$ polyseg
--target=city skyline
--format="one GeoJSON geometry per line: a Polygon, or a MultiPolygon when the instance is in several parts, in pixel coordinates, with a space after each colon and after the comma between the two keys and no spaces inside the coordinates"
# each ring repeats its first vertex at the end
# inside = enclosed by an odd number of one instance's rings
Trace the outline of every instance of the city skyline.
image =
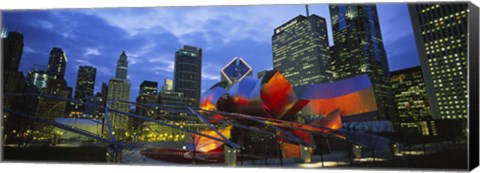
{"type": "MultiPolygon", "coordinates": [[[[286,6],[274,5],[276,6],[214,7],[173,7],[130,9],[58,10],[45,11],[11,12],[4,12],[4,26],[8,27],[9,31],[17,31],[23,33],[25,38],[25,48],[20,67],[24,74],[31,70],[33,65],[46,65],[48,60],[48,51],[55,47],[61,47],[65,52],[68,60],[65,78],[70,86],[74,87],[77,74],[78,66],[89,65],[97,68],[97,78],[95,82],[95,92],[101,92],[101,83],[107,81],[114,76],[116,58],[124,49],[129,59],[129,67],[128,76],[132,84],[130,100],[135,100],[138,94],[139,85],[143,80],[148,80],[160,82],[167,78],[173,79],[173,68],[175,52],[185,44],[203,48],[202,91],[220,80],[220,69],[234,57],[242,57],[253,67],[253,73],[272,68],[271,38],[274,28],[296,16],[305,14],[305,5],[290,5],[286,6]],[[143,19],[154,16],[167,19],[160,22],[153,22],[143,19]],[[143,15],[133,20],[134,14],[143,15]],[[255,19],[247,17],[255,15],[260,16],[255,19]],[[276,11],[286,11],[283,13],[273,13],[276,11]],[[240,12],[244,15],[231,12],[240,12]],[[67,20],[76,17],[73,21],[67,20]]],[[[416,52],[411,24],[408,18],[398,16],[408,15],[407,4],[392,3],[378,4],[379,17],[382,33],[391,71],[419,65],[418,56],[416,52]],[[399,45],[407,45],[400,49],[399,45]]],[[[316,14],[325,18],[330,19],[327,3],[319,5],[310,5],[310,14],[316,14]]],[[[330,45],[332,45],[330,20],[326,20],[330,45]]]]}

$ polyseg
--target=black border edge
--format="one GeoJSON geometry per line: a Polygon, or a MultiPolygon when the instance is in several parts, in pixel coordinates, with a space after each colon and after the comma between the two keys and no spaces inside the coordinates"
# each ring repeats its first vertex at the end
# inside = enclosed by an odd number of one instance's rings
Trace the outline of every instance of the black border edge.
{"type": "Polygon", "coordinates": [[[469,15],[468,24],[469,22],[468,31],[469,36],[468,39],[468,50],[469,60],[468,64],[469,84],[469,93],[468,97],[469,101],[469,141],[468,139],[469,145],[468,147],[469,151],[468,157],[469,161],[469,169],[470,171],[479,166],[479,96],[479,32],[479,9],[476,5],[469,1],[469,15]]]}

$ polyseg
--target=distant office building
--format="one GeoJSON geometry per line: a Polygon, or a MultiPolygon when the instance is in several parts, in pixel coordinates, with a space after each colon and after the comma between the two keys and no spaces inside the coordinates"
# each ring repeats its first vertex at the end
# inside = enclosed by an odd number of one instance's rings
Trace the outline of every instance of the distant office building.
{"type": "Polygon", "coordinates": [[[374,87],[375,96],[378,109],[376,115],[373,115],[375,120],[394,120],[396,117],[395,105],[391,86],[389,70],[386,54],[383,43],[376,9],[376,5],[329,5],[330,11],[334,43],[333,52],[333,67],[335,80],[343,79],[360,75],[366,73],[371,80],[374,87]]]}
{"type": "Polygon", "coordinates": [[[55,47],[51,50],[49,59],[47,72],[52,78],[57,79],[64,79],[66,68],[67,58],[65,52],[60,48],[55,48],[55,47]]]}
{"type": "Polygon", "coordinates": [[[143,81],[140,86],[140,91],[139,95],[157,95],[158,89],[158,83],[153,81],[143,81]]]}
{"type": "Polygon", "coordinates": [[[48,83],[49,78],[50,78],[47,73],[47,68],[43,66],[36,65],[35,64],[30,72],[28,72],[26,79],[28,85],[33,86],[34,86],[39,89],[46,88],[48,83]]]}
{"type": "Polygon", "coordinates": [[[259,79],[263,77],[269,70],[263,70],[259,72],[257,72],[257,78],[259,79]]]}
{"type": "Polygon", "coordinates": [[[174,82],[174,91],[184,93],[185,100],[187,105],[195,108],[199,106],[199,101],[201,93],[201,89],[202,59],[202,49],[186,45],[184,47],[176,52],[175,57],[174,82]]]}
{"type": "Polygon", "coordinates": [[[398,114],[398,123],[401,128],[407,128],[420,129],[422,134],[426,135],[430,135],[432,133],[430,129],[428,124],[431,119],[431,115],[426,92],[425,83],[423,79],[422,71],[420,66],[414,67],[405,69],[391,72],[392,82],[392,89],[394,93],[398,114]]]}
{"type": "MultiPolygon", "coordinates": [[[[159,103],[166,106],[173,106],[171,107],[180,106],[184,106],[185,104],[185,98],[184,93],[180,92],[176,92],[173,90],[171,89],[173,88],[172,83],[173,83],[171,79],[165,79],[162,89],[159,94],[159,103]]],[[[159,112],[163,115],[170,114],[167,110],[160,109],[159,112]]]]}
{"type": "Polygon", "coordinates": [[[273,66],[274,70],[279,70],[290,82],[294,86],[319,83],[330,81],[332,76],[331,71],[331,58],[328,51],[329,47],[328,43],[327,28],[325,19],[316,15],[305,16],[300,15],[275,29],[272,38],[273,62],[273,66]]]}
{"type": "Polygon", "coordinates": [[[409,9],[419,55],[426,86],[427,93],[430,106],[430,110],[434,119],[467,119],[467,41],[468,35],[467,31],[468,3],[463,2],[444,4],[446,3],[413,4],[409,5],[409,9]]]}
{"type": "Polygon", "coordinates": [[[7,37],[2,39],[3,43],[3,71],[18,71],[23,50],[24,44],[24,39],[23,34],[16,32],[9,32],[7,37]]]}
{"type": "MultiPolygon", "coordinates": [[[[136,101],[137,103],[150,104],[158,104],[159,99],[157,94],[158,90],[158,84],[157,82],[149,81],[143,81],[140,86],[138,98],[137,96],[136,101]]],[[[138,115],[151,117],[157,114],[158,112],[158,106],[154,106],[136,105],[135,112],[138,115]]],[[[143,120],[136,119],[132,119],[132,127],[135,129],[141,125],[142,121],[143,120]]]]}
{"type": "MultiPolygon", "coordinates": [[[[118,59],[116,73],[116,77],[110,80],[108,85],[108,89],[107,100],[130,100],[130,87],[131,85],[127,78],[128,62],[127,57],[124,50],[118,59]]],[[[121,114],[111,112],[113,113],[109,114],[111,122],[114,132],[119,134],[120,136],[124,135],[126,131],[132,130],[128,126],[128,116],[121,114]]],[[[128,103],[123,103],[115,102],[110,105],[110,108],[113,109],[124,112],[129,112],[130,108],[128,103]]]]}
{"type": "Polygon", "coordinates": [[[83,99],[87,97],[88,96],[93,96],[96,76],[96,68],[89,66],[80,66],[78,70],[76,85],[75,90],[75,94],[74,98],[77,99],[83,99]]]}
{"type": "MultiPolygon", "coordinates": [[[[136,100],[138,102],[136,103],[153,104],[157,104],[158,102],[158,94],[157,96],[158,88],[158,84],[157,82],[149,81],[143,81],[140,86],[139,95],[136,100]]],[[[147,106],[137,105],[136,108],[136,114],[146,116],[151,116],[157,113],[157,108],[155,107],[151,107],[147,106]]]]}
{"type": "Polygon", "coordinates": [[[173,90],[173,80],[169,79],[165,79],[164,81],[164,85],[162,86],[162,90],[174,91],[173,90]]]}
{"type": "Polygon", "coordinates": [[[229,82],[227,83],[231,85],[234,83],[238,82],[247,76],[252,76],[252,68],[240,57],[235,57],[221,69],[221,80],[224,81],[229,82]]]}

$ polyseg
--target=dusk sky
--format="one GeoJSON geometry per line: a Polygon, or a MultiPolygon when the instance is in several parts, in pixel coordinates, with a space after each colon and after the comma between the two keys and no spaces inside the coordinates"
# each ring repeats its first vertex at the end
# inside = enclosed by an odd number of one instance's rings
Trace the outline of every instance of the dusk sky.
{"type": "MultiPolygon", "coordinates": [[[[25,74],[32,69],[33,64],[47,66],[50,49],[54,47],[62,48],[66,53],[68,60],[66,74],[68,85],[74,88],[77,75],[78,66],[87,65],[98,68],[95,86],[95,92],[100,92],[102,82],[107,82],[114,77],[117,60],[122,51],[126,51],[129,63],[128,76],[131,83],[131,100],[135,100],[138,95],[140,83],[144,80],[158,81],[160,89],[165,78],[173,79],[174,53],[185,44],[203,48],[202,90],[208,89],[212,85],[220,80],[220,69],[234,57],[241,57],[252,66],[254,75],[259,71],[272,68],[272,58],[271,37],[275,28],[299,15],[305,15],[305,5],[272,5],[268,6],[235,6],[136,8],[82,9],[48,10],[10,11],[2,11],[3,24],[8,30],[23,33],[25,46],[19,69],[25,74]]],[[[407,6],[403,3],[385,3],[377,4],[382,34],[391,71],[419,65],[419,61],[415,45],[414,38],[407,6]]],[[[310,14],[316,14],[327,19],[329,40],[333,46],[328,5],[310,5],[310,14]]]]}

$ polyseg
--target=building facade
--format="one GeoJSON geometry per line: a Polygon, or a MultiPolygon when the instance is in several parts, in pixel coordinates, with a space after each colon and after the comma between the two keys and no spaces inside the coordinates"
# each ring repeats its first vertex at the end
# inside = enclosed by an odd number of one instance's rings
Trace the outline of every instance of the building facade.
{"type": "Polygon", "coordinates": [[[398,116],[398,120],[396,124],[403,128],[419,129],[420,132],[424,135],[428,135],[432,134],[428,124],[431,119],[431,115],[426,92],[425,84],[422,73],[421,67],[418,66],[391,72],[392,82],[392,89],[394,93],[398,116]]]}
{"type": "Polygon", "coordinates": [[[301,15],[274,29],[274,33],[272,37],[273,63],[273,69],[281,72],[290,82],[294,86],[312,84],[323,82],[331,81],[332,77],[331,66],[331,58],[328,52],[329,47],[328,42],[327,28],[325,19],[316,15],[305,16],[301,15]]]}
{"type": "Polygon", "coordinates": [[[173,88],[175,92],[183,92],[185,99],[185,103],[189,106],[196,108],[199,106],[199,101],[201,93],[202,56],[202,49],[192,46],[184,45],[184,47],[176,52],[175,57],[174,82],[173,88]]]}
{"type": "Polygon", "coordinates": [[[373,83],[376,101],[378,108],[376,115],[373,115],[375,120],[394,120],[396,117],[396,113],[393,93],[391,89],[389,69],[386,54],[383,43],[381,34],[377,12],[375,5],[329,5],[330,11],[334,44],[333,51],[333,68],[335,80],[338,80],[361,75],[362,74],[367,74],[373,83]]]}
{"type": "Polygon", "coordinates": [[[460,3],[438,4],[434,3],[424,4],[413,4],[409,5],[409,9],[419,55],[426,86],[427,93],[430,106],[430,110],[434,119],[467,119],[467,43],[468,35],[467,31],[468,3],[460,3]]]}

